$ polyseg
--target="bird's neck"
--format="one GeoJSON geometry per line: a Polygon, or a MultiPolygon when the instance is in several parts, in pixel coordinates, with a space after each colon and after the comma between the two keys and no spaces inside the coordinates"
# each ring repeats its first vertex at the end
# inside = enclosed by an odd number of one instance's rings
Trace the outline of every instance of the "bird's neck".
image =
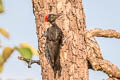
{"type": "Polygon", "coordinates": [[[53,27],[57,25],[55,22],[52,22],[51,24],[53,27]]]}

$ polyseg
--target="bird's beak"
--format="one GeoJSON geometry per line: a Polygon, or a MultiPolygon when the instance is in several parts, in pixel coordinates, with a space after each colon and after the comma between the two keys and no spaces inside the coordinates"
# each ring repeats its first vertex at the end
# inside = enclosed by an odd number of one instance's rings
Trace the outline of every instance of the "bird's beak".
{"type": "Polygon", "coordinates": [[[62,12],[57,14],[56,17],[56,19],[59,17],[63,14],[63,10],[62,12]]]}

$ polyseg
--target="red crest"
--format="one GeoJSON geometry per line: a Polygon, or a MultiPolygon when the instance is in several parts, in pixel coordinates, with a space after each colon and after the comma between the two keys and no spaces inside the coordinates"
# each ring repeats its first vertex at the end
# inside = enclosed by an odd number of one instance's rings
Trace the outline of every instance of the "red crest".
{"type": "Polygon", "coordinates": [[[45,16],[45,21],[48,22],[48,15],[45,16]]]}

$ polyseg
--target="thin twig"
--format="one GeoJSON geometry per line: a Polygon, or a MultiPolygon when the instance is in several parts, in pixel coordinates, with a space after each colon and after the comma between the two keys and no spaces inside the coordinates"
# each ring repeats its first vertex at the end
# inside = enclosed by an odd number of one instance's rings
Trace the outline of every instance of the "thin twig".
{"type": "Polygon", "coordinates": [[[40,60],[33,60],[25,58],[21,56],[18,56],[18,59],[23,61],[27,62],[28,66],[28,68],[31,68],[31,65],[35,63],[39,65],[40,65],[40,60]]]}

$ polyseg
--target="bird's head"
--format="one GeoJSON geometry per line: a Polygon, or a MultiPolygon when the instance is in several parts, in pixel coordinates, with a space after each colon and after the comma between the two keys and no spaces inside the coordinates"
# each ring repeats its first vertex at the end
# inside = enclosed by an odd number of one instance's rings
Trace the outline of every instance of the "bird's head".
{"type": "Polygon", "coordinates": [[[52,23],[55,22],[56,19],[60,16],[62,15],[60,14],[49,14],[45,16],[45,21],[48,22],[52,23]]]}

